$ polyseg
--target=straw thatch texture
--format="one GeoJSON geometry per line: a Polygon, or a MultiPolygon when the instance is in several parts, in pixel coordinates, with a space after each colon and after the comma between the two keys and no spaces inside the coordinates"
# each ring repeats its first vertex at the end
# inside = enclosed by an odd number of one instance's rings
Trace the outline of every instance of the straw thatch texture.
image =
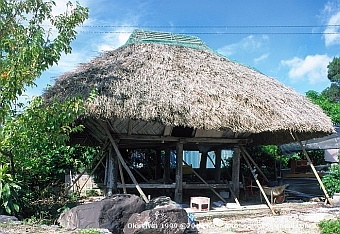
{"type": "Polygon", "coordinates": [[[226,131],[232,131],[235,136],[246,133],[253,134],[262,145],[264,140],[272,144],[292,141],[290,131],[301,133],[301,140],[325,135],[333,131],[332,124],[330,120],[319,107],[311,103],[303,96],[273,79],[254,70],[209,51],[204,51],[178,46],[149,43],[136,43],[127,45],[116,50],[107,53],[79,67],[76,71],[65,74],[55,81],[55,85],[44,94],[47,99],[54,97],[61,99],[79,94],[86,98],[91,90],[96,88],[99,94],[93,103],[88,103],[87,116],[92,118],[111,119],[132,119],[146,121],[154,121],[171,126],[183,126],[198,129],[226,131]]]}

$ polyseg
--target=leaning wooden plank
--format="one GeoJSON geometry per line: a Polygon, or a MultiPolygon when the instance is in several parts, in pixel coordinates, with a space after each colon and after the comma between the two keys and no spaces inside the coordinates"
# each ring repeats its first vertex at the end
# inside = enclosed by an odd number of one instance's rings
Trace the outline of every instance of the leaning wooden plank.
{"type": "Polygon", "coordinates": [[[267,182],[269,181],[267,177],[266,177],[262,171],[255,162],[243,146],[240,146],[240,148],[243,152],[248,158],[255,166],[259,172],[260,172],[263,177],[267,182]]]}
{"type": "Polygon", "coordinates": [[[274,215],[276,214],[269,200],[268,199],[268,198],[263,189],[258,179],[257,180],[257,176],[252,169],[252,168],[246,154],[245,154],[243,150],[242,153],[243,151],[243,157],[245,160],[255,180],[262,194],[266,201],[268,206],[274,215]]]}
{"type": "Polygon", "coordinates": [[[136,188],[146,203],[149,203],[149,201],[148,199],[138,184],[138,183],[135,178],[131,171],[125,162],[119,150],[117,145],[112,136],[106,125],[101,123],[102,126],[106,132],[106,133],[110,140],[112,145],[113,146],[120,161],[122,165],[125,169],[129,175],[134,184],[135,184],[136,188]]]}
{"type": "Polygon", "coordinates": [[[315,168],[305,148],[299,139],[296,133],[294,132],[293,131],[293,135],[295,139],[296,140],[297,140],[303,152],[307,159],[310,164],[310,166],[322,189],[325,195],[327,200],[328,200],[329,204],[333,206],[334,205],[332,200],[329,196],[326,189],[315,168]]]}
{"type": "MultiPolygon", "coordinates": [[[[192,171],[202,182],[208,186],[210,190],[214,192],[225,204],[226,202],[226,201],[223,197],[222,198],[218,192],[217,194],[217,191],[206,182],[199,174],[190,167],[189,167],[192,171]]],[[[183,163],[188,166],[190,166],[186,163],[183,159],[183,163]]]]}

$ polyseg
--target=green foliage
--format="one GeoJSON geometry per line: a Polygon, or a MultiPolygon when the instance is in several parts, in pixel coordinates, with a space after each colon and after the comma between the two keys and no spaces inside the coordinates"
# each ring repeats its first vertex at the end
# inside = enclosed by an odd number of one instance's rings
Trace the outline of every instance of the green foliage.
{"type": "Polygon", "coordinates": [[[8,166],[9,165],[5,164],[4,165],[0,167],[0,194],[1,210],[1,214],[5,213],[4,212],[4,211],[8,214],[14,214],[15,212],[19,212],[18,195],[18,191],[20,190],[20,186],[15,183],[12,177],[8,172],[8,166]]]}
{"type": "Polygon", "coordinates": [[[340,123],[340,103],[335,103],[333,102],[323,94],[320,94],[315,91],[314,91],[311,90],[306,93],[307,98],[313,103],[321,107],[326,114],[330,117],[333,123],[340,123]]]}
{"type": "Polygon", "coordinates": [[[336,83],[336,84],[340,85],[340,58],[336,58],[336,56],[329,64],[327,67],[328,69],[328,79],[332,82],[336,83]]]}
{"type": "Polygon", "coordinates": [[[90,229],[82,229],[78,230],[78,234],[101,234],[102,232],[100,230],[92,228],[88,228],[90,229]]]}
{"type": "Polygon", "coordinates": [[[24,0],[20,1],[14,0],[1,0],[0,3],[0,98],[0,124],[4,117],[8,115],[12,104],[23,92],[26,86],[34,86],[34,80],[52,65],[58,63],[62,53],[71,53],[70,43],[75,39],[76,35],[75,27],[83,23],[88,17],[88,9],[81,6],[77,3],[75,7],[69,2],[67,5],[67,10],[62,14],[55,16],[52,14],[52,10],[56,5],[54,1],[31,0],[24,0]]]}
{"type": "MultiPolygon", "coordinates": [[[[267,145],[269,146],[264,146],[250,147],[246,149],[256,163],[260,168],[263,173],[265,174],[268,179],[272,179],[272,180],[276,179],[275,176],[275,171],[278,171],[280,163],[281,158],[278,147],[273,145],[267,145]]],[[[253,178],[248,174],[250,174],[250,170],[249,169],[246,165],[243,158],[242,159],[242,172],[245,177],[246,178],[250,177],[253,178]]]]}
{"type": "MultiPolygon", "coordinates": [[[[11,166],[11,172],[14,177],[15,181],[21,181],[22,186],[21,195],[22,206],[25,206],[24,212],[28,212],[32,215],[38,216],[37,211],[27,207],[37,200],[52,196],[60,191],[58,186],[59,180],[63,180],[63,176],[65,169],[84,168],[84,164],[79,162],[87,163],[90,159],[85,159],[94,153],[96,150],[91,150],[81,149],[85,152],[84,157],[80,157],[79,153],[76,149],[82,147],[76,146],[71,147],[66,145],[68,139],[70,134],[82,130],[82,126],[74,123],[75,118],[84,112],[84,105],[82,99],[78,98],[68,98],[62,103],[56,100],[52,103],[46,104],[40,96],[31,101],[21,114],[6,119],[0,133],[0,159],[1,163],[9,163],[11,166]]],[[[40,204],[33,209],[41,209],[44,205],[40,204]]],[[[53,210],[49,207],[46,211],[53,210]]],[[[58,199],[57,197],[51,199],[58,199]]]]}
{"type": "Polygon", "coordinates": [[[331,103],[340,103],[340,86],[334,83],[331,84],[331,85],[321,92],[321,96],[322,95],[329,99],[331,103]]]}
{"type": "Polygon", "coordinates": [[[95,196],[99,196],[99,195],[98,191],[97,191],[93,189],[89,189],[91,190],[86,190],[86,196],[89,197],[95,196]]]}
{"type": "Polygon", "coordinates": [[[330,173],[325,175],[322,177],[322,181],[329,195],[332,196],[336,193],[340,192],[340,164],[333,164],[330,169],[330,173]]]}
{"type": "Polygon", "coordinates": [[[319,223],[318,222],[319,229],[320,227],[321,234],[333,234],[340,233],[340,220],[324,220],[319,223]]]}

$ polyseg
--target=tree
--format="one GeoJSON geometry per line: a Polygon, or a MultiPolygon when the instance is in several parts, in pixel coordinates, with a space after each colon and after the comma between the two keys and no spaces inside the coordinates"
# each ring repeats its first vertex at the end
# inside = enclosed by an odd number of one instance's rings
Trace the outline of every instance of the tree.
{"type": "Polygon", "coordinates": [[[328,69],[328,79],[332,82],[336,83],[339,87],[340,85],[340,58],[336,58],[336,56],[329,64],[327,67],[328,69]]]}
{"type": "Polygon", "coordinates": [[[330,87],[326,88],[323,92],[322,90],[322,94],[333,102],[339,103],[340,101],[340,58],[333,58],[333,60],[331,61],[327,67],[328,69],[328,79],[332,82],[330,87]]]}
{"type": "Polygon", "coordinates": [[[2,123],[5,117],[9,112],[13,103],[24,91],[26,86],[35,86],[34,80],[51,66],[58,63],[62,53],[71,53],[70,43],[75,39],[76,35],[75,27],[85,22],[83,21],[88,18],[88,8],[81,7],[78,2],[73,6],[71,2],[67,2],[67,10],[62,14],[55,16],[52,14],[52,10],[56,5],[54,1],[34,0],[0,0],[0,123],[2,123]],[[47,29],[45,24],[49,24],[47,29]]]}
{"type": "Polygon", "coordinates": [[[311,90],[307,92],[306,91],[306,95],[309,100],[313,103],[321,107],[325,113],[329,116],[334,124],[339,123],[340,123],[340,103],[337,103],[332,101],[324,94],[323,93],[319,94],[318,92],[311,90]]]}

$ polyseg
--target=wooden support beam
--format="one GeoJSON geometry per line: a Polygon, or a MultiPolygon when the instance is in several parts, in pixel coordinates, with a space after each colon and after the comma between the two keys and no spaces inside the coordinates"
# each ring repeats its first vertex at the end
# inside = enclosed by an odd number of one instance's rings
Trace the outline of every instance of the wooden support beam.
{"type": "MultiPolygon", "coordinates": [[[[113,172],[112,170],[113,175],[112,188],[112,192],[113,194],[117,194],[118,193],[118,189],[117,186],[119,178],[118,177],[118,161],[119,163],[118,157],[114,154],[113,153],[114,158],[113,156],[113,172]]],[[[124,188],[123,186],[123,190],[124,192],[124,188]]],[[[112,149],[112,146],[111,147],[112,149]]]]}
{"type": "Polygon", "coordinates": [[[179,142],[176,145],[176,178],[175,197],[175,201],[179,203],[182,203],[183,193],[183,172],[182,168],[183,162],[183,143],[179,142]]]}
{"type": "Polygon", "coordinates": [[[106,133],[109,138],[114,149],[122,165],[129,175],[131,179],[135,185],[138,191],[146,203],[149,203],[149,201],[148,199],[138,184],[138,183],[135,178],[131,171],[125,162],[119,150],[117,145],[112,136],[106,125],[103,123],[102,122],[102,127],[105,129],[106,133]]]}
{"type": "MultiPolygon", "coordinates": [[[[220,183],[221,179],[221,156],[222,150],[220,149],[218,150],[216,150],[215,153],[215,181],[216,183],[220,183]]],[[[212,161],[210,157],[208,158],[212,161]]],[[[213,161],[212,163],[214,164],[213,161]]]]}
{"type": "Polygon", "coordinates": [[[232,138],[228,139],[224,138],[208,138],[204,137],[188,138],[183,139],[182,137],[177,137],[162,135],[163,136],[147,135],[112,135],[118,139],[124,140],[128,140],[145,141],[145,140],[150,141],[154,141],[165,142],[163,141],[170,142],[176,142],[185,140],[186,143],[196,143],[200,144],[204,143],[213,144],[239,144],[244,145],[248,143],[250,141],[247,139],[236,139],[232,138]]]}
{"type": "Polygon", "coordinates": [[[122,166],[120,160],[117,160],[118,164],[119,170],[121,181],[123,188],[123,193],[126,194],[127,192],[125,184],[124,174],[123,173],[122,166]]]}
{"type": "Polygon", "coordinates": [[[269,181],[267,177],[265,175],[260,168],[252,158],[243,146],[240,146],[240,148],[242,151],[248,158],[253,164],[257,169],[261,175],[262,175],[266,182],[268,182],[269,181]]]}
{"type": "Polygon", "coordinates": [[[109,149],[108,159],[107,176],[107,189],[106,194],[109,198],[110,197],[113,195],[113,187],[114,175],[115,167],[114,162],[113,149],[111,146],[109,149]]]}
{"type": "Polygon", "coordinates": [[[200,166],[199,171],[202,178],[206,179],[207,175],[207,162],[208,152],[206,151],[205,151],[201,152],[200,166]]]}
{"type": "Polygon", "coordinates": [[[164,178],[164,183],[170,183],[170,149],[168,148],[165,149],[164,167],[164,173],[163,180],[164,178]]]}
{"type": "Polygon", "coordinates": [[[332,207],[334,205],[332,200],[329,196],[327,192],[326,188],[325,188],[323,183],[313,164],[313,163],[310,158],[305,148],[301,142],[299,138],[295,132],[293,132],[294,139],[298,141],[299,145],[307,159],[313,172],[319,183],[319,184],[323,191],[326,197],[326,201],[327,199],[329,203],[332,207]]]}
{"type": "Polygon", "coordinates": [[[243,151],[243,157],[245,160],[258,186],[262,194],[266,201],[268,206],[274,215],[276,214],[269,200],[268,199],[268,198],[263,189],[257,177],[257,176],[252,169],[251,165],[246,154],[245,154],[243,150],[242,153],[243,151]]]}
{"type": "Polygon", "coordinates": [[[240,165],[240,149],[237,147],[235,147],[234,150],[233,158],[232,169],[232,178],[233,190],[236,197],[239,198],[239,193],[240,193],[239,189],[239,185],[240,165]]]}
{"type": "Polygon", "coordinates": [[[156,155],[154,163],[155,165],[154,164],[155,168],[155,173],[154,178],[156,181],[161,178],[161,165],[160,167],[161,163],[161,150],[157,149],[156,151],[156,155]]]}

